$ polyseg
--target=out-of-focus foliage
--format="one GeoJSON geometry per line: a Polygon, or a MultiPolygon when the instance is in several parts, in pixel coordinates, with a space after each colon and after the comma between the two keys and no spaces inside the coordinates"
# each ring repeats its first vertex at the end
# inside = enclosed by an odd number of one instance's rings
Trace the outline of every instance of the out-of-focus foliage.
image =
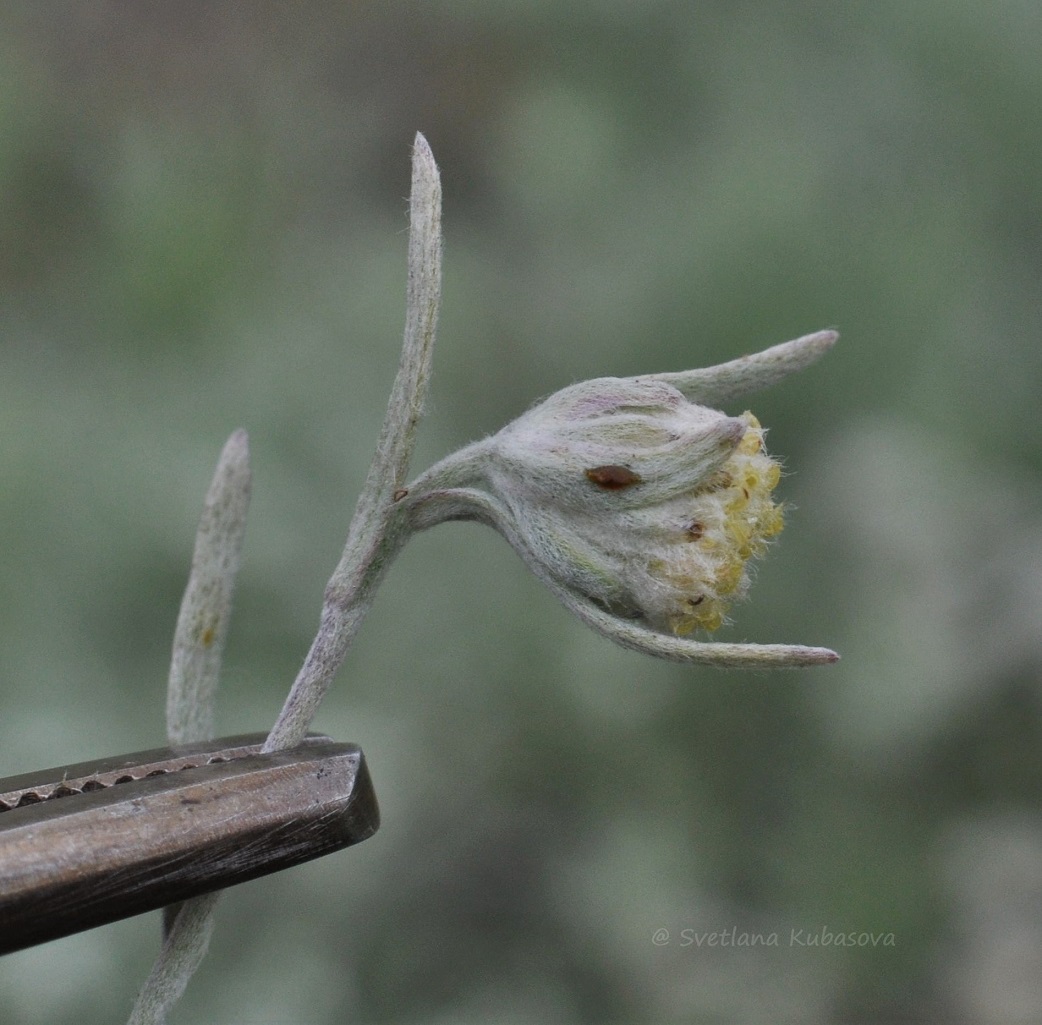
{"type": "MultiPolygon", "coordinates": [[[[255,491],[218,718],[223,733],[268,728],[305,652],[378,429],[402,331],[409,143],[418,128],[429,137],[445,178],[446,281],[432,397],[415,471],[573,380],[707,365],[825,326],[844,335],[827,361],[752,401],[790,472],[779,489],[796,509],[729,637],[827,644],[845,655],[839,667],[778,675],[684,670],[619,650],[569,620],[497,537],[474,526],[443,527],[413,543],[394,570],[315,726],[365,747],[382,801],[384,828],[363,846],[231,892],[223,903],[210,958],[189,989],[177,1020],[256,1023],[775,1020],[1030,1020],[1042,1012],[1042,643],[1042,420],[1037,415],[1042,359],[1042,8],[1037,2],[705,3],[176,3],[61,0],[5,5],[0,28],[0,775],[161,743],[168,650],[205,488],[223,440],[239,425],[250,431],[255,491]],[[822,934],[893,934],[892,946],[800,946],[822,934]],[[778,946],[707,946],[712,934],[777,934],[778,946]]],[[[126,1013],[158,943],[159,921],[148,915],[0,961],[0,1017],[9,1022],[113,1022],[126,1013]]]]}

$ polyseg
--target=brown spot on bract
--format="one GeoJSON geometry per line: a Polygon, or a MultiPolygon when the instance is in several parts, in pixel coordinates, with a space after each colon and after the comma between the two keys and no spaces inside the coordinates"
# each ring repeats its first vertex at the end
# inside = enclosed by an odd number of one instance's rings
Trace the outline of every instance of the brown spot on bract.
{"type": "Polygon", "coordinates": [[[394,492],[392,497],[394,502],[398,502],[408,495],[408,489],[399,489],[394,492]]]}
{"type": "Polygon", "coordinates": [[[201,638],[201,642],[204,647],[208,647],[213,643],[215,636],[215,630],[211,627],[207,627],[203,632],[201,638]]]}
{"type": "Polygon", "coordinates": [[[607,490],[618,490],[641,483],[642,479],[639,475],[625,466],[617,465],[604,465],[585,470],[585,476],[593,483],[607,490]]]}
{"type": "Polygon", "coordinates": [[[703,537],[705,530],[704,524],[698,521],[694,521],[685,529],[685,534],[688,540],[695,542],[699,541],[703,537]]]}

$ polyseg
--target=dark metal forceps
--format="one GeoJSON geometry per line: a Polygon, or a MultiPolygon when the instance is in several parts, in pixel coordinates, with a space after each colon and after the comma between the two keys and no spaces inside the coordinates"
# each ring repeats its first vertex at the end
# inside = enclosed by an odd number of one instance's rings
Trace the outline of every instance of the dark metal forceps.
{"type": "Polygon", "coordinates": [[[294,750],[260,755],[265,734],[249,734],[203,743],[153,750],[0,779],[0,955],[173,903],[297,864],[365,840],[379,828],[379,809],[361,749],[313,734],[294,750]]]}

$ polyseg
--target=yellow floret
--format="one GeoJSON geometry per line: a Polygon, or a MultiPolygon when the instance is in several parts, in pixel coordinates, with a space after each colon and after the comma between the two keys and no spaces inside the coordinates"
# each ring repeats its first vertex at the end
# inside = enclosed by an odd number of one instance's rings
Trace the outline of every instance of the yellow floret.
{"type": "Polygon", "coordinates": [[[743,595],[748,582],[746,563],[750,558],[764,554],[768,540],[784,529],[783,509],[772,500],[771,493],[781,478],[780,466],[765,453],[762,429],[756,418],[748,412],[742,415],[748,429],[736,448],[708,485],[695,493],[692,521],[699,523],[698,531],[686,530],[682,543],[699,554],[668,566],[664,561],[649,567],[652,574],[667,582],[676,599],[675,611],[668,617],[668,626],[679,635],[698,629],[714,631],[724,623],[730,602],[743,595]]]}

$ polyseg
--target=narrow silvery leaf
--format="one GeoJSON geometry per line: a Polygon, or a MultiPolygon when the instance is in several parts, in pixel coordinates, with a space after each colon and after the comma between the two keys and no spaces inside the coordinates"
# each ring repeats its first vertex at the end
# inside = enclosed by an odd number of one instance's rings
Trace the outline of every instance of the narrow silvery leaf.
{"type": "Polygon", "coordinates": [[[662,659],[679,663],[706,665],[718,668],[743,668],[756,669],[795,668],[833,663],[839,660],[838,654],[828,648],[791,645],[748,643],[702,642],[649,629],[636,622],[624,620],[607,613],[581,597],[560,588],[555,591],[562,602],[588,626],[622,646],[662,659]]]}
{"type": "MultiPolygon", "coordinates": [[[[197,532],[191,568],[175,631],[167,697],[167,732],[171,745],[210,739],[214,736],[216,691],[245,530],[251,488],[248,437],[244,430],[238,430],[226,441],[209,488],[197,532]]],[[[205,955],[219,893],[212,893],[166,909],[164,944],[133,1008],[129,1025],[161,1025],[205,955]]]]}
{"type": "Polygon", "coordinates": [[[176,626],[167,693],[167,731],[170,742],[176,744],[210,739],[214,736],[215,698],[224,644],[229,622],[235,581],[239,566],[251,488],[247,432],[239,430],[231,435],[221,454],[208,494],[197,533],[191,569],[176,626]]]}
{"type": "Polygon", "coordinates": [[[678,372],[647,375],[650,379],[665,382],[675,387],[694,403],[718,405],[743,395],[767,388],[790,374],[805,368],[820,359],[836,342],[838,335],[835,331],[825,330],[774,346],[766,350],[711,367],[678,372]]]}
{"type": "Polygon", "coordinates": [[[405,477],[415,441],[415,430],[422,413],[429,381],[440,299],[441,275],[441,189],[439,173],[427,141],[418,132],[413,150],[406,320],[401,358],[377,448],[351,523],[342,556],[327,585],[318,631],[263,750],[267,752],[292,747],[301,742],[353,639],[372,602],[376,586],[406,537],[398,503],[405,494],[405,477]]]}

